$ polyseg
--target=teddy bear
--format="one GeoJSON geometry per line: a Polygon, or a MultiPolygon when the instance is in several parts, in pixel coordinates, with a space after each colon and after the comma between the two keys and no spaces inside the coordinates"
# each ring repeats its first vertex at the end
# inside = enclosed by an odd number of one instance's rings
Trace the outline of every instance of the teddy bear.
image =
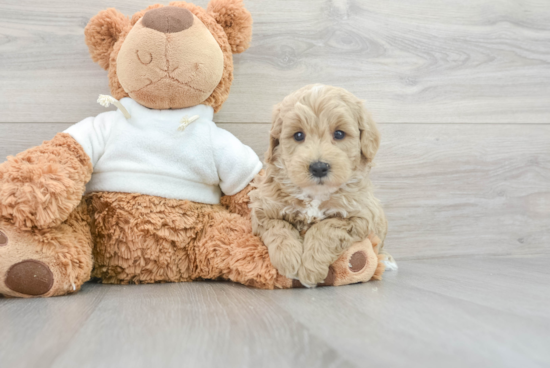
{"type": "MultiPolygon", "coordinates": [[[[233,78],[233,54],[245,51],[251,42],[252,19],[241,0],[211,0],[206,9],[184,2],[152,5],[128,18],[113,8],[102,11],[91,19],[84,31],[91,58],[108,72],[111,96],[100,96],[99,103],[116,105],[118,109],[85,119],[41,145],[24,151],[0,164],[0,294],[10,297],[49,297],[75,293],[91,278],[112,284],[179,282],[197,280],[227,280],[262,289],[301,287],[300,283],[280,275],[270,262],[267,247],[252,233],[248,195],[254,177],[261,174],[262,164],[256,154],[230,133],[218,127],[211,121],[228,96],[233,78]]],[[[373,236],[349,248],[331,267],[324,285],[340,285],[380,278],[383,271],[377,259],[377,237],[373,236]]]]}

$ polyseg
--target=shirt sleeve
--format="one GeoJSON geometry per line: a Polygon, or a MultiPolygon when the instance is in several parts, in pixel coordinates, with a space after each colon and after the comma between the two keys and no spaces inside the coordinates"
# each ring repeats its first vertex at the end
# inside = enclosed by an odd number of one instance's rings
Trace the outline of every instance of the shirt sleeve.
{"type": "Polygon", "coordinates": [[[216,127],[212,129],[211,136],[215,162],[220,182],[220,187],[225,195],[233,195],[245,188],[260,171],[263,166],[255,152],[249,147],[245,145],[229,132],[220,128],[216,127]]]}
{"type": "Polygon", "coordinates": [[[107,139],[109,135],[111,123],[117,113],[116,111],[111,111],[100,114],[95,117],[89,117],[70,127],[63,132],[70,135],[79,143],[90,158],[90,159],[94,167],[103,154],[105,149],[107,139]]]}

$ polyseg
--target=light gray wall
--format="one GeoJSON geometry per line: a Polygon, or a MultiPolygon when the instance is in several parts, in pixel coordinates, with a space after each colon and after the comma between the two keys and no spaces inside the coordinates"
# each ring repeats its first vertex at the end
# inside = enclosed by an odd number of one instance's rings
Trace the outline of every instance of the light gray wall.
{"type": "MultiPolygon", "coordinates": [[[[389,219],[388,249],[398,258],[409,259],[481,254],[511,255],[549,253],[550,229],[550,41],[550,7],[546,0],[388,1],[306,0],[282,1],[244,0],[255,20],[253,43],[248,51],[235,57],[235,80],[230,97],[215,120],[253,148],[262,157],[266,148],[272,106],[290,92],[306,84],[319,82],[345,87],[366,101],[384,136],[373,178],[389,219]]],[[[106,73],[90,60],[82,30],[91,17],[104,8],[115,7],[129,16],[152,3],[146,0],[120,1],[51,0],[47,2],[3,0],[0,4],[0,154],[1,158],[37,144],[83,118],[106,111],[95,102],[99,93],[109,93],[106,73]]],[[[197,0],[198,5],[206,6],[207,1],[197,0]]]]}

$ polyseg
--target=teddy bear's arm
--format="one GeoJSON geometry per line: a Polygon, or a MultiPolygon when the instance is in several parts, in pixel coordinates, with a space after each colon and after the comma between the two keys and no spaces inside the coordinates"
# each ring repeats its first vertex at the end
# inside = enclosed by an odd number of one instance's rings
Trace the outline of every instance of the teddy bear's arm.
{"type": "Polygon", "coordinates": [[[249,147],[245,145],[231,133],[223,129],[217,127],[211,130],[211,142],[214,160],[218,174],[219,180],[219,185],[224,194],[232,196],[237,194],[244,190],[261,170],[263,165],[254,151],[249,147]]]}
{"type": "Polygon", "coordinates": [[[231,213],[235,213],[241,216],[246,218],[250,218],[250,213],[251,211],[249,207],[250,200],[249,196],[249,192],[255,188],[250,184],[242,190],[236,194],[223,196],[221,199],[221,204],[226,207],[231,213]]]}
{"type": "Polygon", "coordinates": [[[229,211],[237,214],[248,219],[250,218],[251,210],[249,206],[251,201],[249,193],[256,188],[257,184],[255,183],[259,177],[265,176],[265,170],[262,169],[257,175],[253,181],[242,190],[236,194],[231,196],[227,195],[221,198],[221,204],[228,208],[229,211]]]}
{"type": "Polygon", "coordinates": [[[10,156],[6,162],[0,164],[0,216],[20,229],[41,228],[46,228],[58,225],[67,219],[69,215],[81,201],[87,182],[91,179],[92,165],[90,159],[79,143],[67,133],[59,133],[50,141],[46,141],[41,145],[27,150],[15,156],[10,156]]]}

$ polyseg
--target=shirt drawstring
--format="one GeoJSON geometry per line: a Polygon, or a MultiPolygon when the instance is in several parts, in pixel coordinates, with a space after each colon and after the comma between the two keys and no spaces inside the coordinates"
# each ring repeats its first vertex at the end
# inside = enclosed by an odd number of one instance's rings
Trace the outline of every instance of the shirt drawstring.
{"type": "Polygon", "coordinates": [[[97,102],[104,107],[109,107],[111,103],[112,104],[116,106],[124,115],[126,119],[130,119],[132,117],[131,116],[125,107],[118,100],[111,96],[107,95],[99,95],[97,102]]]}

